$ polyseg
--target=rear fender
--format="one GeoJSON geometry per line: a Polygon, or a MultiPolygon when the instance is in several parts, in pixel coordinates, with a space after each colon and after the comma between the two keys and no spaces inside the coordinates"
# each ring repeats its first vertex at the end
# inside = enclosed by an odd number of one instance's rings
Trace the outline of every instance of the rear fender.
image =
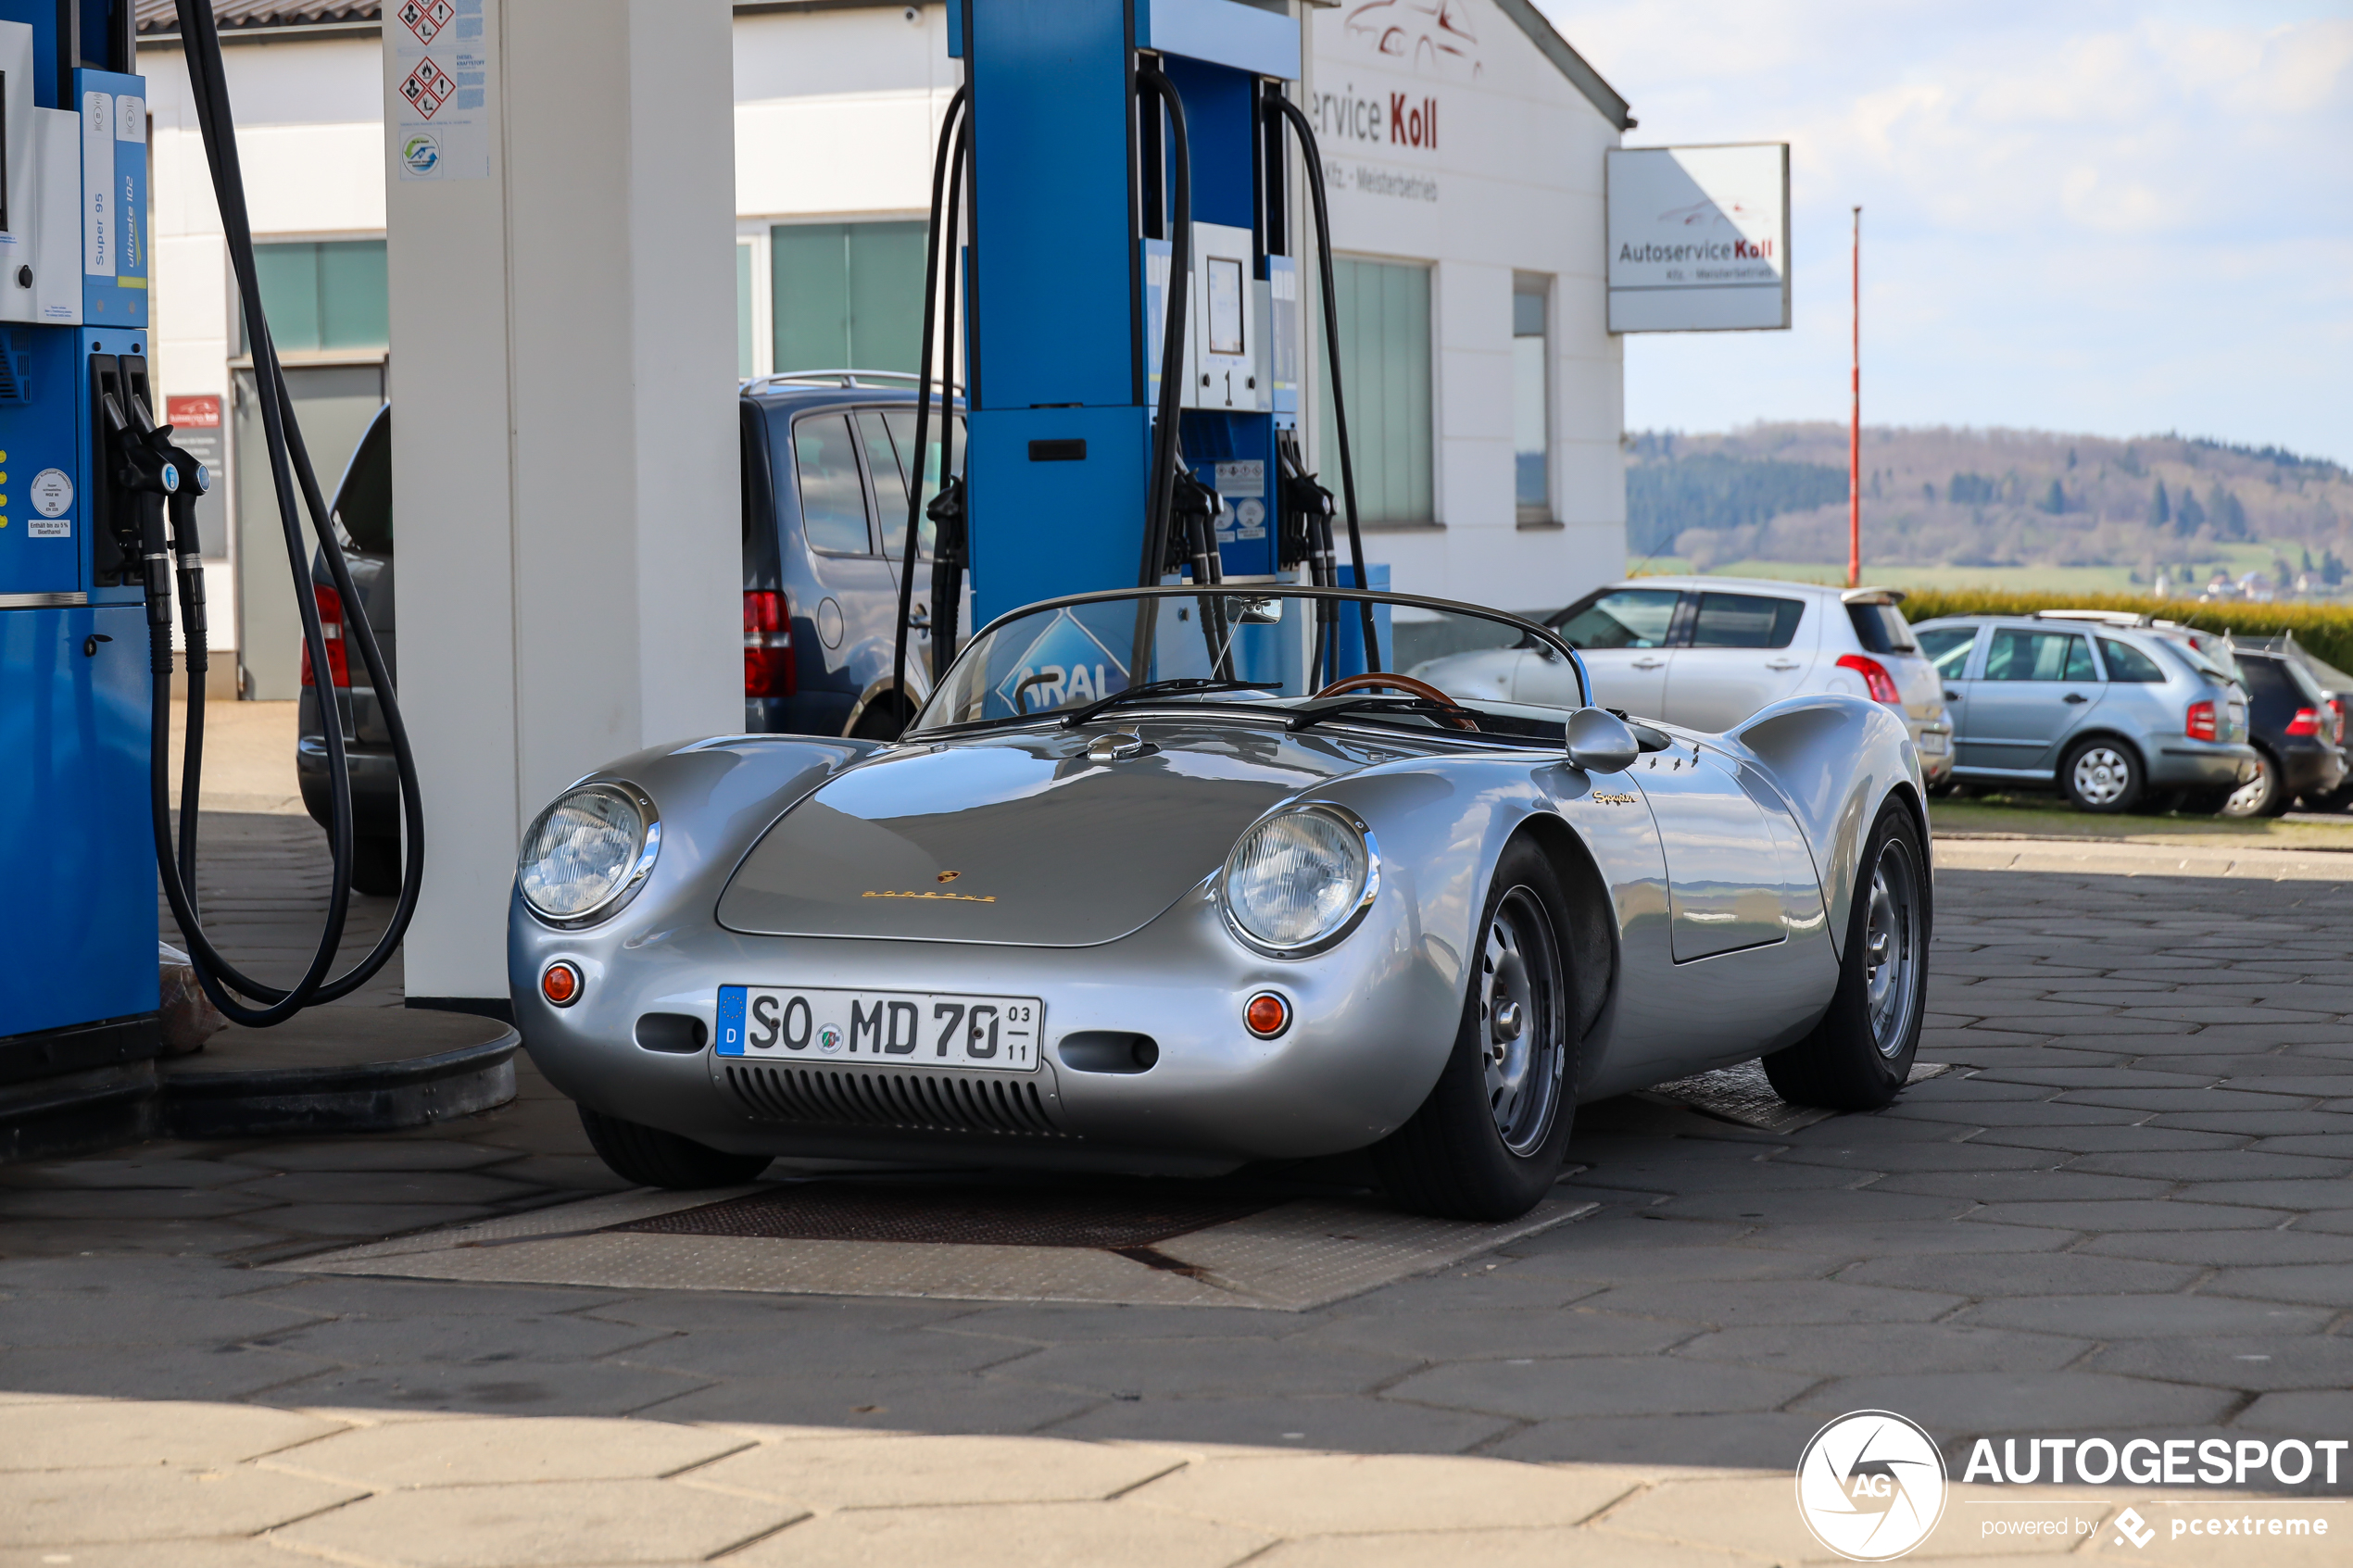
{"type": "Polygon", "coordinates": [[[1813,857],[1829,916],[1830,936],[1842,957],[1860,859],[1872,827],[1891,795],[1905,800],[1927,854],[1931,841],[1919,803],[1926,796],[1918,755],[1901,717],[1884,704],[1832,694],[1793,697],[1767,707],[1722,737],[1755,759],[1788,802],[1813,857]]]}

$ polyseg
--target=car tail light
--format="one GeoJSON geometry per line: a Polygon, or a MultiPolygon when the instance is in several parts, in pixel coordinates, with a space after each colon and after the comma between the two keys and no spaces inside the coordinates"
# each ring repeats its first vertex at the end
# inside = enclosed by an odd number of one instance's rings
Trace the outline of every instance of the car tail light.
{"type": "Polygon", "coordinates": [[[2345,736],[2345,708],[2341,699],[2332,696],[2327,699],[2325,705],[2329,714],[2329,740],[2331,744],[2342,746],[2345,736]]]}
{"type": "Polygon", "coordinates": [[[747,696],[770,697],[790,696],[797,691],[797,671],[791,637],[789,607],[785,596],[779,591],[762,590],[743,593],[744,667],[744,692],[747,696]]]}
{"type": "Polygon", "coordinates": [[[2218,733],[2216,706],[2212,701],[2198,701],[2188,706],[2185,722],[2185,734],[2188,738],[2210,742],[2218,739],[2218,733]]]}
{"type": "MultiPolygon", "coordinates": [[[[321,623],[332,685],[337,688],[348,688],[350,684],[342,605],[338,592],[333,587],[313,583],[312,589],[321,623]]],[[[316,684],[307,637],[302,643],[301,684],[308,687],[316,684]]]]}
{"type": "Polygon", "coordinates": [[[2318,737],[2322,732],[2319,715],[2315,708],[2302,707],[2297,709],[2284,732],[2286,735],[2318,737]]]}
{"type": "Polygon", "coordinates": [[[1875,659],[1859,654],[1847,654],[1836,660],[1838,667],[1855,671],[1860,675],[1872,700],[1890,705],[1901,706],[1903,700],[1897,685],[1884,666],[1875,659]]]}

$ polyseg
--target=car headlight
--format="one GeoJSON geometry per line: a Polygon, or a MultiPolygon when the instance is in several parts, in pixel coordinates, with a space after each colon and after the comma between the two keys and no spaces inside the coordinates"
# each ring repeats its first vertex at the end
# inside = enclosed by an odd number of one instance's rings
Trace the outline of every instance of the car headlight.
{"type": "Polygon", "coordinates": [[[630,784],[607,782],[579,786],[566,792],[542,812],[526,834],[518,867],[517,888],[534,913],[562,927],[585,925],[610,916],[624,904],[649,872],[659,851],[661,827],[650,798],[630,784]]]}
{"type": "Polygon", "coordinates": [[[1378,880],[1378,849],[1367,827],[1334,807],[1316,805],[1281,812],[1256,823],[1231,850],[1222,875],[1225,909],[1237,934],[1250,946],[1275,956],[1299,956],[1320,949],[1345,935],[1377,895],[1378,880]]]}

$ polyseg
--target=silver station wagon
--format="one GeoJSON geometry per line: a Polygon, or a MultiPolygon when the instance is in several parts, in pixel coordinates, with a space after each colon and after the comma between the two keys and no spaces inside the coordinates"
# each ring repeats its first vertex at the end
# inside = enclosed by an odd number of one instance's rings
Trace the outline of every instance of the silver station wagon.
{"type": "Polygon", "coordinates": [[[2230,676],[2186,643],[2151,632],[2057,618],[1971,616],[1939,619],[1913,627],[1914,636],[1942,678],[1944,701],[1956,725],[1956,784],[2058,790],[2082,810],[2108,813],[2171,809],[2212,812],[2255,772],[2259,756],[2247,742],[2246,698],[2230,676]]]}

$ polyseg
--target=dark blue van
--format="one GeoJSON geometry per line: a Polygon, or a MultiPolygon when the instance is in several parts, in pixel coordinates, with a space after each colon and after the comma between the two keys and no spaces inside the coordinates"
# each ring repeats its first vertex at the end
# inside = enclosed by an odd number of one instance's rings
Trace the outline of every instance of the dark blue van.
{"type": "MultiPolygon", "coordinates": [[[[895,628],[910,487],[919,474],[925,504],[937,493],[941,439],[936,405],[924,454],[915,453],[915,375],[832,370],[778,375],[745,383],[740,399],[745,723],[747,731],[890,738],[899,733],[925,687],[932,523],[922,522],[912,599],[909,695],[892,688],[895,628]]],[[[313,558],[313,585],[330,651],[329,679],[345,734],[355,807],[355,888],[377,896],[397,893],[401,870],[396,777],[387,734],[362,662],[343,657],[344,609],[321,558],[313,558]]],[[[348,567],[388,662],[396,672],[389,405],[377,414],[348,462],[332,508],[343,520],[348,567]]],[[[323,827],[330,815],[330,790],[316,677],[304,657],[296,765],[306,808],[323,827]]],[[[959,414],[953,453],[960,470],[965,447],[959,414]]]]}

